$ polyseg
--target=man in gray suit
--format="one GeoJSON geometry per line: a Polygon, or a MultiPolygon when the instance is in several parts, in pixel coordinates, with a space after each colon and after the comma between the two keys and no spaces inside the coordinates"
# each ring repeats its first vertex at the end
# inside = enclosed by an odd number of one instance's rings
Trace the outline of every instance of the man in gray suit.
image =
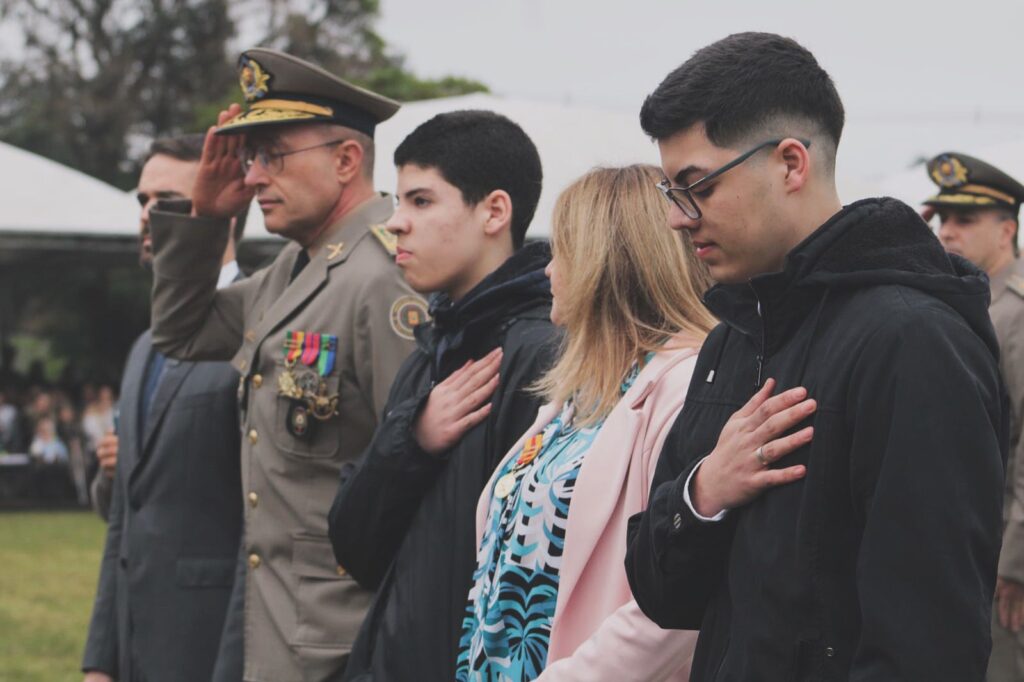
{"type": "MultiPolygon", "coordinates": [[[[149,682],[210,680],[213,670],[234,576],[242,524],[237,403],[238,373],[226,362],[180,362],[153,350],[149,330],[136,341],[127,360],[121,388],[119,437],[112,443],[117,452],[105,552],[82,666],[86,682],[149,682]]],[[[196,135],[154,141],[140,177],[138,194],[141,207],[140,260],[145,267],[150,265],[149,211],[158,200],[188,199],[197,171],[204,136],[196,135]]],[[[229,283],[239,276],[231,238],[224,254],[220,285],[229,283]]]]}

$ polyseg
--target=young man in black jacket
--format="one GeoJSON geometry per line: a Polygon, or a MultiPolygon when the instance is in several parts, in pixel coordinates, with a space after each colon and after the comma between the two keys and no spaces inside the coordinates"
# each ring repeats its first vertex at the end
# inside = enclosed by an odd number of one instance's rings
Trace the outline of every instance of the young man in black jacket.
{"type": "Polygon", "coordinates": [[[987,311],[989,285],[981,272],[959,257],[949,257],[914,210],[892,199],[869,199],[842,207],[835,188],[834,163],[845,114],[832,81],[808,51],[789,39],[769,34],[736,34],[706,47],[669,75],[643,104],[641,125],[659,144],[673,228],[686,230],[719,285],[707,294],[708,307],[722,320],[702,349],[686,401],[659,461],[648,510],[631,521],[626,565],[634,595],[644,612],[663,627],[701,629],[691,678],[694,682],[828,680],[981,681],[989,651],[989,616],[1001,533],[1000,496],[1007,441],[1007,413],[997,365],[998,349],[987,311]]]}
{"type": "Polygon", "coordinates": [[[391,389],[384,418],[357,467],[342,472],[341,484],[329,516],[329,532],[338,563],[363,585],[379,591],[354,646],[346,673],[346,680],[453,680],[463,613],[475,563],[475,513],[478,497],[496,464],[534,420],[540,400],[528,389],[548,366],[558,343],[549,317],[551,297],[544,269],[551,257],[546,244],[522,245],[541,192],[542,171],[539,156],[530,138],[511,120],[487,111],[464,111],[438,115],[415,130],[394,152],[398,176],[398,207],[386,228],[397,237],[396,261],[411,286],[420,293],[435,292],[430,305],[431,323],[415,326],[412,319],[395,321],[415,328],[418,349],[403,364],[391,389]]]}

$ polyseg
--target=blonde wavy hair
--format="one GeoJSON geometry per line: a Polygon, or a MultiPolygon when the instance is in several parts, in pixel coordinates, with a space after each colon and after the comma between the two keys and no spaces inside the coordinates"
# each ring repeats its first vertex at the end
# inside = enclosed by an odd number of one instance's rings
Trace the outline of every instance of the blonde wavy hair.
{"type": "Polygon", "coordinates": [[[533,388],[548,400],[561,403],[571,398],[575,406],[575,422],[584,427],[604,419],[621,397],[621,383],[630,367],[680,334],[686,334],[695,345],[701,343],[716,321],[700,300],[712,282],[705,266],[698,260],[688,239],[668,227],[668,204],[654,185],[663,177],[656,168],[646,165],[634,165],[622,168],[596,168],[577,180],[560,195],[554,209],[551,240],[553,258],[564,291],[557,301],[560,322],[565,328],[560,358],[533,388]]]}

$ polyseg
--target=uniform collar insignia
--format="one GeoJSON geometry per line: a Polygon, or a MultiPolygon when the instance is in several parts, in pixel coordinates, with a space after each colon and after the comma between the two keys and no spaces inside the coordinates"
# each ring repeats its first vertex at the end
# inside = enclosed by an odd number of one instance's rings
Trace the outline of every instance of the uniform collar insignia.
{"type": "Polygon", "coordinates": [[[342,252],[345,246],[345,242],[339,242],[334,244],[326,244],[327,254],[326,258],[329,261],[339,256],[342,252]]]}

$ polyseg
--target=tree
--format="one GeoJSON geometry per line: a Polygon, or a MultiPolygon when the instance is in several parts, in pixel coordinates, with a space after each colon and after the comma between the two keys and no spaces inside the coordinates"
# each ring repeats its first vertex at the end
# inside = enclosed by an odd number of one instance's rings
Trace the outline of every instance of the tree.
{"type": "Polygon", "coordinates": [[[58,161],[126,189],[133,186],[146,142],[155,136],[203,129],[226,103],[239,99],[234,61],[239,36],[263,36],[253,43],[282,49],[376,91],[403,101],[486,91],[484,84],[463,78],[419,79],[405,68],[403,56],[392,52],[372,27],[379,13],[379,0],[243,0],[230,3],[226,0],[0,0],[0,24],[23,35],[24,48],[0,61],[0,139],[58,161]]]}
{"type": "Polygon", "coordinates": [[[0,61],[0,85],[6,94],[0,103],[0,138],[126,188],[133,186],[137,171],[132,161],[140,155],[131,142],[177,131],[183,122],[191,119],[194,108],[220,95],[234,79],[233,67],[225,58],[227,41],[235,32],[224,0],[190,0],[183,2],[149,0],[0,0],[0,21],[19,26],[25,45],[19,56],[0,61]]]}

